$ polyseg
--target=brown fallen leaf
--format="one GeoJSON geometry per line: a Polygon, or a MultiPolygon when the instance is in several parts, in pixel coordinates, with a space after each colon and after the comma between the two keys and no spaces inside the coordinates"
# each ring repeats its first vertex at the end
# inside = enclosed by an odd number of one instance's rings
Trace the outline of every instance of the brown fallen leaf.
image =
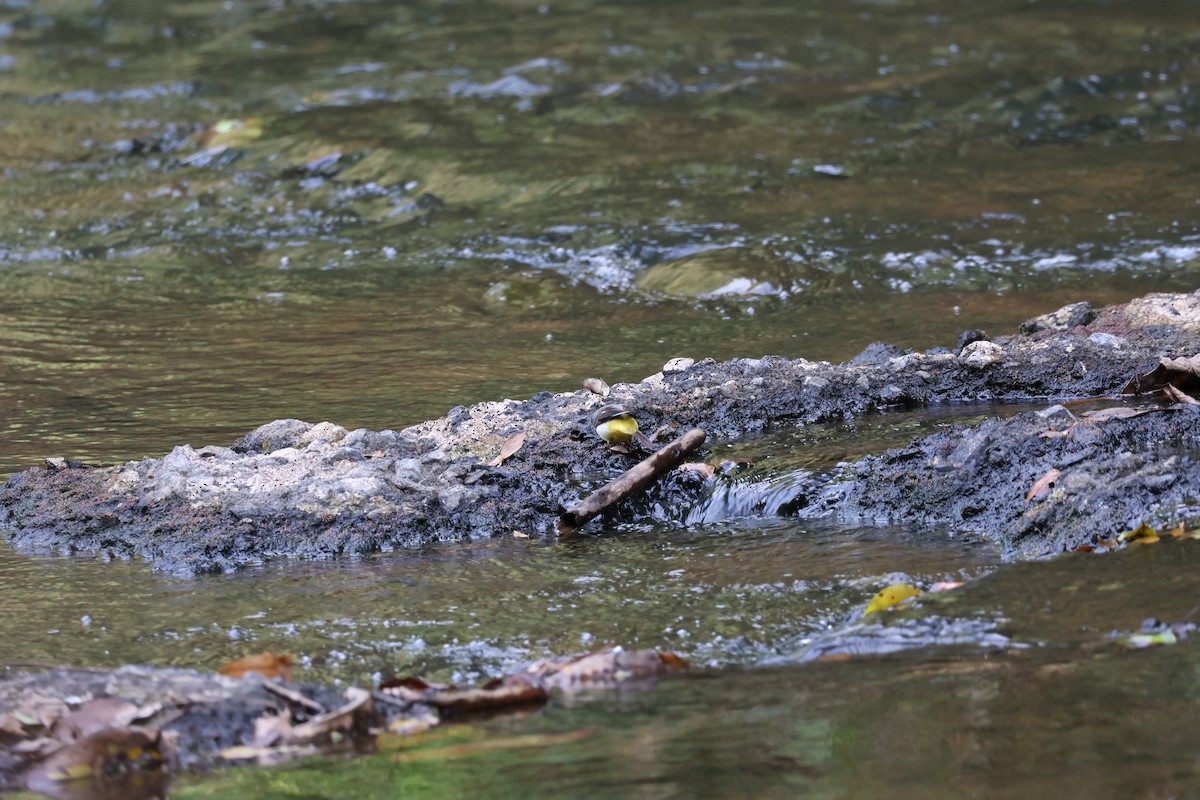
{"type": "Polygon", "coordinates": [[[358,687],[350,687],[345,690],[346,703],[338,708],[317,716],[306,722],[292,727],[286,733],[284,739],[287,744],[307,744],[328,739],[336,733],[348,734],[360,727],[364,727],[368,717],[373,716],[372,693],[358,687]]]}
{"type": "Polygon", "coordinates": [[[0,713],[0,743],[6,742],[6,739],[14,738],[18,739],[26,737],[24,728],[18,719],[10,713],[0,713]]]}
{"type": "Polygon", "coordinates": [[[1043,498],[1048,494],[1062,474],[1060,470],[1052,468],[1040,477],[1033,485],[1025,497],[1026,501],[1043,498]]]}
{"type": "Polygon", "coordinates": [[[69,707],[60,699],[39,694],[33,694],[23,699],[13,713],[16,718],[28,727],[40,725],[48,731],[57,720],[67,715],[70,711],[69,707]]]}
{"type": "Polygon", "coordinates": [[[565,659],[546,660],[530,666],[525,672],[537,677],[546,688],[558,688],[566,691],[616,685],[633,681],[653,680],[671,672],[686,670],[691,667],[687,661],[672,653],[650,650],[628,651],[609,645],[590,653],[565,659]]]}
{"type": "Polygon", "coordinates": [[[607,396],[610,392],[610,387],[602,378],[587,378],[583,383],[583,388],[603,397],[607,396]]]}
{"type": "Polygon", "coordinates": [[[97,698],[85,703],[77,709],[65,715],[53,724],[51,732],[55,738],[64,743],[70,743],[105,728],[125,728],[133,721],[138,711],[138,707],[131,703],[113,698],[97,698]]]}
{"type": "Polygon", "coordinates": [[[1121,390],[1121,394],[1140,394],[1160,389],[1169,384],[1179,388],[1200,385],[1200,354],[1189,357],[1175,358],[1161,358],[1158,365],[1147,373],[1132,377],[1121,390]]]}
{"type": "Polygon", "coordinates": [[[1200,354],[1189,357],[1169,358],[1164,358],[1160,360],[1161,365],[1172,372],[1184,375],[1189,375],[1196,378],[1200,378],[1200,354]]]}
{"type": "Polygon", "coordinates": [[[1078,425],[1098,425],[1116,419],[1127,419],[1150,413],[1178,410],[1179,405],[1173,406],[1144,406],[1133,408],[1123,406],[1106,408],[1084,412],[1081,418],[1061,431],[1051,430],[1040,433],[1038,437],[1044,439],[1063,438],[1069,436],[1078,425]]]}
{"type": "Polygon", "coordinates": [[[716,473],[716,467],[710,464],[702,462],[683,463],[677,468],[680,472],[697,474],[704,480],[708,480],[714,477],[716,473]]]}
{"type": "Polygon", "coordinates": [[[397,696],[418,696],[431,689],[445,689],[454,688],[449,684],[438,684],[430,683],[416,676],[403,676],[401,677],[394,677],[380,683],[379,689],[397,696]]]}
{"type": "Polygon", "coordinates": [[[249,673],[255,673],[267,678],[277,678],[289,682],[293,680],[293,661],[291,655],[270,653],[262,653],[245,657],[229,663],[219,668],[219,674],[233,678],[242,678],[249,673]]]}
{"type": "Polygon", "coordinates": [[[483,713],[522,705],[541,704],[548,700],[548,694],[538,681],[527,676],[519,674],[491,681],[480,687],[470,687],[462,688],[450,685],[430,684],[417,677],[395,678],[380,684],[380,692],[407,703],[420,703],[453,713],[483,713]]]}
{"type": "Polygon", "coordinates": [[[478,688],[435,690],[424,697],[424,702],[437,708],[456,713],[478,713],[516,706],[546,703],[549,696],[546,690],[535,682],[512,681],[507,683],[495,681],[478,688]]]}
{"type": "Polygon", "coordinates": [[[18,741],[9,747],[10,752],[28,756],[33,760],[42,758],[60,749],[63,745],[57,740],[47,736],[43,736],[32,739],[26,739],[18,741]]]}
{"type": "Polygon", "coordinates": [[[500,466],[509,458],[521,449],[526,439],[526,432],[522,431],[507,439],[503,444],[499,454],[487,463],[487,466],[496,467],[500,466]]]}
{"type": "Polygon", "coordinates": [[[1186,405],[1200,405],[1200,400],[1185,392],[1173,385],[1168,383],[1163,387],[1163,391],[1167,398],[1173,400],[1174,402],[1186,405]]]}
{"type": "Polygon", "coordinates": [[[293,726],[289,717],[285,715],[273,714],[259,717],[254,722],[254,734],[250,747],[255,748],[269,748],[287,739],[291,733],[293,726]]]}
{"type": "Polygon", "coordinates": [[[1094,423],[1104,422],[1115,419],[1126,419],[1135,417],[1145,414],[1164,410],[1163,408],[1154,406],[1134,408],[1119,406],[1085,412],[1082,416],[1087,420],[1094,423]]]}

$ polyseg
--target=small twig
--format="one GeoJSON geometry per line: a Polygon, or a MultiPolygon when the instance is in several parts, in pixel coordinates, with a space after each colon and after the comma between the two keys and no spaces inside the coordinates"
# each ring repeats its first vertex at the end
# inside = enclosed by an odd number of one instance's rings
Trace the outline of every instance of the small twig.
{"type": "Polygon", "coordinates": [[[702,429],[694,428],[649,456],[613,481],[597,490],[575,506],[561,515],[557,525],[560,535],[570,533],[624,498],[643,489],[660,476],[677,466],[689,454],[698,448],[706,440],[706,433],[702,429]]]}

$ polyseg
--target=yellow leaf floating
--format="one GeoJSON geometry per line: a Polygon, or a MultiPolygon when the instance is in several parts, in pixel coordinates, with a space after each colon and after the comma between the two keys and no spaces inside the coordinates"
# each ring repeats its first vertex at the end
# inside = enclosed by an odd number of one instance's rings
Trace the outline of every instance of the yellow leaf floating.
{"type": "Polygon", "coordinates": [[[1123,642],[1126,647],[1133,649],[1141,649],[1153,646],[1164,645],[1172,645],[1177,643],[1178,639],[1175,633],[1171,630],[1167,630],[1159,633],[1145,633],[1133,634],[1125,638],[1123,642]]]}
{"type": "Polygon", "coordinates": [[[1121,534],[1117,539],[1121,542],[1139,541],[1146,544],[1154,543],[1159,541],[1159,537],[1157,531],[1152,527],[1144,523],[1134,529],[1121,534]]]}
{"type": "Polygon", "coordinates": [[[253,117],[245,119],[222,119],[203,131],[195,135],[195,139],[200,146],[207,149],[220,148],[240,147],[252,143],[261,137],[263,133],[262,121],[258,118],[253,117]]]}
{"type": "Polygon", "coordinates": [[[910,602],[914,598],[920,595],[921,591],[915,587],[907,584],[897,583],[886,587],[873,597],[864,612],[864,616],[910,602]]]}

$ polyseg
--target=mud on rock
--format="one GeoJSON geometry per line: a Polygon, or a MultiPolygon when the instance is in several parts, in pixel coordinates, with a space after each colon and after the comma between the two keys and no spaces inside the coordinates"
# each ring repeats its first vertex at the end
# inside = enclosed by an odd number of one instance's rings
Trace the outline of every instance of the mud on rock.
{"type": "MultiPolygon", "coordinates": [[[[279,556],[325,557],[415,547],[434,541],[481,538],[512,533],[552,536],[557,515],[641,457],[610,451],[591,432],[587,417],[602,402],[619,402],[638,417],[644,429],[702,427],[712,442],[885,409],[946,403],[1005,400],[1062,400],[1110,395],[1163,358],[1200,353],[1200,293],[1150,296],[1098,311],[1078,304],[1024,324],[1022,332],[993,340],[971,331],[957,352],[942,348],[916,353],[876,344],[846,365],[771,356],[727,361],[677,359],[640,383],[615,385],[606,399],[586,390],[453,408],[446,416],[399,431],[347,430],[334,424],[281,420],[262,426],[228,447],[180,445],[163,457],[92,468],[61,459],[18,473],[0,489],[0,525],[16,548],[147,558],[158,568],[179,574],[229,570],[279,556]],[[526,443],[499,466],[488,466],[508,438],[524,430],[526,443]]],[[[987,537],[1013,557],[1037,556],[1072,547],[1140,521],[1189,517],[1195,504],[1195,409],[1183,409],[1077,428],[1057,440],[1039,434],[1065,428],[1066,418],[1030,415],[945,431],[901,449],[846,465],[787,506],[799,514],[911,521],[987,537]],[[1063,472],[1062,484],[1037,503],[1024,500],[1031,484],[1052,467],[1063,472]]],[[[674,473],[616,511],[615,519],[679,522],[680,510],[702,502],[713,486],[697,473],[674,473]]]]}

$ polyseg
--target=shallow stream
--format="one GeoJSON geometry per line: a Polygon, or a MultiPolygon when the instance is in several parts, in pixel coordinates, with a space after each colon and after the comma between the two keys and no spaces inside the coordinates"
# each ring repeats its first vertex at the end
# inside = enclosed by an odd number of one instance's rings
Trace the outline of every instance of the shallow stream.
{"type": "MultiPolygon", "coordinates": [[[[232,440],[264,422],[287,416],[354,427],[399,428],[478,401],[576,389],[585,377],[637,382],[674,356],[849,358],[876,339],[914,348],[949,346],[968,327],[999,335],[1069,301],[1118,302],[1152,291],[1194,291],[1200,275],[1200,23],[1191,0],[750,2],[587,3],[499,1],[0,0],[0,474],[62,456],[104,464],[232,440]]],[[[133,661],[210,669],[246,653],[282,649],[298,657],[300,680],[364,681],[398,672],[473,682],[545,655],[578,652],[605,642],[676,650],[697,668],[652,690],[561,701],[539,714],[459,731],[512,745],[315,763],[280,772],[246,769],[175,787],[182,796],[466,796],[1168,796],[1200,793],[1193,754],[1200,684],[1195,645],[1125,653],[1108,636],[1152,616],[1178,622],[1198,603],[1194,542],[1004,566],[989,548],[942,531],[804,523],[768,514],[769,484],[726,499],[747,514],[679,529],[612,529],[562,542],[512,539],[328,563],[276,562],[243,573],[178,581],[138,564],[13,552],[0,544],[0,660],[110,665],[133,661]],[[908,614],[946,619],[893,655],[812,662],[830,634],[854,626],[873,592],[895,579],[970,582],[908,614]],[[570,741],[519,737],[583,731],[570,741]]],[[[1009,411],[984,407],[881,416],[714,446],[792,469],[816,469],[923,434],[951,418],[1009,411]]]]}

